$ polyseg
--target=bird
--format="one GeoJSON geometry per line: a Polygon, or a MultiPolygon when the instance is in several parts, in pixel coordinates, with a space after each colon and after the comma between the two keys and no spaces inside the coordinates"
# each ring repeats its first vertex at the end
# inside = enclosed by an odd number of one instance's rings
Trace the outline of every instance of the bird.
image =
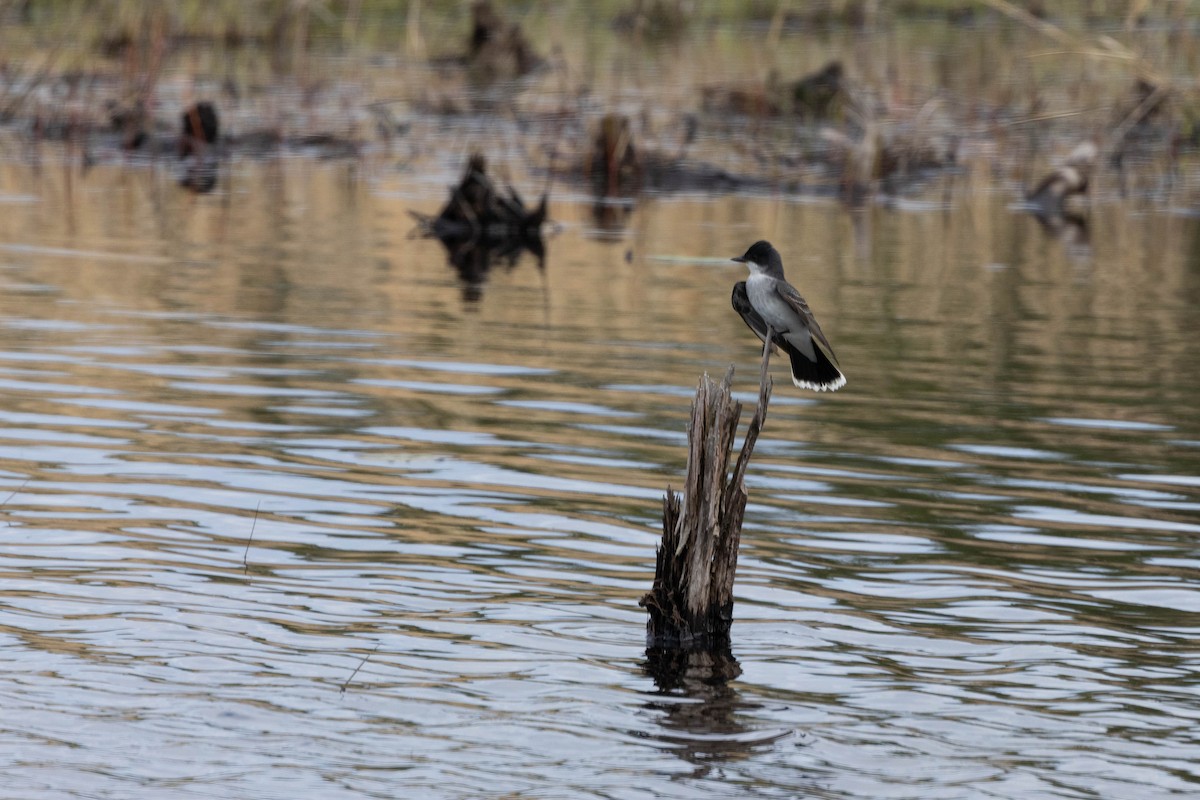
{"type": "Polygon", "coordinates": [[[731,259],[747,266],[750,273],[748,280],[736,282],[731,299],[733,307],[759,339],[766,342],[769,330],[771,343],[789,355],[793,383],[798,387],[821,391],[836,391],[847,383],[832,348],[802,296],[785,278],[780,254],[768,241],[760,240],[751,246],[744,255],[731,259]]]}

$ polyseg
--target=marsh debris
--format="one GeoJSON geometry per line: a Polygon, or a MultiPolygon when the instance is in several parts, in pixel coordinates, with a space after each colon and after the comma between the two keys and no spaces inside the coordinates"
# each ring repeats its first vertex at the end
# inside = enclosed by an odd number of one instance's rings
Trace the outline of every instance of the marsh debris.
{"type": "Polygon", "coordinates": [[[508,23],[488,0],[478,0],[471,5],[471,27],[465,43],[465,52],[432,59],[433,66],[445,68],[466,68],[470,77],[477,83],[489,83],[499,80],[510,80],[528,75],[544,64],[544,60],[534,49],[518,23],[508,23]]]}
{"type": "Polygon", "coordinates": [[[634,141],[632,123],[624,114],[609,113],[600,120],[592,137],[591,150],[585,154],[581,169],[593,192],[592,218],[596,231],[608,236],[619,234],[628,222],[635,204],[634,197],[641,189],[643,177],[642,164],[634,141]]]}
{"type": "Polygon", "coordinates": [[[476,71],[478,77],[519,77],[529,74],[542,65],[543,59],[535,52],[518,23],[506,23],[487,0],[477,0],[472,7],[473,22],[469,46],[469,63],[476,71]]]}
{"type": "Polygon", "coordinates": [[[1089,188],[1089,180],[1098,156],[1098,148],[1094,142],[1086,141],[1077,146],[1059,166],[1047,175],[1032,189],[1026,194],[1026,201],[1033,207],[1035,214],[1047,216],[1062,216],[1069,198],[1086,193],[1089,188]]]}
{"type": "Polygon", "coordinates": [[[653,41],[667,41],[682,38],[688,28],[689,19],[695,15],[695,10],[687,0],[635,0],[628,8],[617,14],[612,23],[615,30],[631,35],[635,38],[653,41]]]}
{"type": "Polygon", "coordinates": [[[849,90],[844,67],[840,60],[832,60],[815,72],[788,83],[783,82],[778,72],[772,69],[761,84],[726,86],[719,85],[702,87],[702,105],[705,111],[711,113],[767,117],[791,115],[810,120],[825,120],[839,117],[847,99],[849,90]]]}
{"type": "Polygon", "coordinates": [[[952,136],[933,130],[927,125],[914,124],[883,130],[881,126],[870,124],[856,138],[841,130],[822,128],[819,135],[826,148],[823,161],[836,179],[839,196],[853,206],[861,204],[877,189],[887,195],[897,194],[909,183],[928,173],[954,166],[958,141],[952,136]]]}
{"type": "Polygon", "coordinates": [[[674,147],[655,149],[639,144],[633,119],[624,114],[608,113],[595,124],[592,135],[576,149],[565,153],[554,150],[548,168],[551,173],[572,181],[582,181],[589,186],[596,200],[596,209],[627,208],[641,191],[727,191],[766,188],[772,185],[771,181],[757,176],[736,174],[717,166],[688,157],[688,149],[696,137],[699,122],[695,115],[685,114],[679,118],[679,142],[674,147]]]}
{"type": "Polygon", "coordinates": [[[111,100],[106,104],[111,130],[119,135],[121,149],[129,151],[141,149],[149,139],[148,129],[151,123],[145,104],[139,97],[127,102],[111,100]]]}
{"type": "Polygon", "coordinates": [[[544,267],[545,249],[540,231],[547,218],[548,195],[544,193],[537,207],[529,208],[515,189],[509,186],[506,192],[500,190],[487,174],[486,159],[482,154],[474,154],[469,160],[461,180],[451,191],[451,197],[437,216],[430,216],[409,210],[418,225],[410,235],[438,239],[446,247],[450,264],[456,269],[464,283],[464,300],[477,300],[487,274],[495,263],[514,266],[522,253],[528,251],[537,259],[540,268],[544,267]]]}
{"type": "Polygon", "coordinates": [[[804,117],[823,119],[834,117],[839,111],[846,95],[845,70],[840,60],[834,60],[827,63],[821,70],[801,78],[788,86],[788,110],[792,113],[804,117]]]}
{"type": "Polygon", "coordinates": [[[464,51],[454,54],[435,57],[428,62],[435,70],[419,89],[411,103],[412,107],[433,115],[450,116],[483,111],[511,110],[517,97],[527,86],[529,77],[547,63],[535,50],[518,23],[508,23],[488,0],[479,0],[471,6],[471,24],[464,51]]]}
{"type": "Polygon", "coordinates": [[[1090,256],[1090,241],[1089,220],[1080,201],[1087,196],[1090,186],[1090,179],[1098,159],[1099,149],[1093,141],[1085,141],[1075,147],[1062,163],[1042,179],[1026,196],[1027,208],[1047,235],[1062,242],[1070,254],[1077,257],[1090,256]]]}
{"type": "MultiPolygon", "coordinates": [[[[453,57],[427,61],[416,12],[410,14],[408,53],[373,52],[352,70],[323,71],[336,52],[306,24],[310,4],[286,4],[266,15],[235,15],[233,35],[223,36],[218,25],[192,26],[152,4],[89,33],[88,42],[118,29],[108,48],[122,63],[78,68],[69,38],[38,54],[0,65],[0,123],[30,143],[63,142],[84,166],[139,163],[194,151],[203,139],[203,105],[180,141],[179,113],[194,93],[221,106],[218,149],[223,157],[270,157],[291,152],[321,158],[374,158],[402,136],[411,153],[434,151],[448,141],[440,132],[461,122],[463,132],[503,133],[509,152],[554,153],[546,169],[592,190],[598,227],[615,230],[643,191],[780,191],[853,198],[910,191],[941,168],[954,166],[957,153],[992,153],[976,174],[1021,175],[1044,143],[1096,136],[1100,151],[1096,170],[1112,170],[1124,194],[1162,198],[1179,183],[1192,194],[1169,202],[1195,206],[1195,175],[1185,162],[1200,145],[1200,92],[1179,63],[1137,55],[1163,38],[1147,40],[1132,30],[1110,38],[1039,22],[1019,3],[951,4],[944,12],[954,44],[932,63],[937,83],[925,86],[868,56],[866,44],[886,39],[908,12],[858,0],[773,5],[743,12],[753,23],[739,59],[778,45],[780,32],[794,30],[808,38],[814,26],[876,18],[861,45],[837,39],[825,43],[811,73],[759,71],[750,82],[732,81],[705,62],[706,86],[677,103],[679,84],[669,69],[633,94],[579,67],[573,53],[534,39],[518,5],[475,0],[438,7],[430,36],[454,26],[442,50],[453,57]],[[981,63],[979,79],[968,79],[957,60],[965,45],[1006,30],[1005,15],[1060,43],[1059,57],[1105,58],[1124,70],[1082,71],[1079,86],[1040,80],[1040,69],[999,80],[981,63]],[[270,81],[238,79],[196,67],[211,62],[181,48],[240,47],[261,44],[246,54],[271,66],[270,81]],[[696,122],[704,129],[693,149],[672,144],[670,126],[696,122]],[[375,81],[378,67],[394,57],[404,74],[375,81]],[[961,30],[956,25],[972,16],[979,30],[961,30]],[[405,109],[402,118],[382,113],[391,104],[405,109]]],[[[648,39],[659,18],[671,29],[682,27],[680,53],[692,59],[710,44],[709,27],[731,24],[726,14],[686,0],[622,0],[611,9],[591,8],[584,18],[605,24],[620,12],[648,39]]],[[[335,4],[320,22],[321,29],[361,30],[361,20],[335,4]]],[[[32,26],[20,35],[38,41],[47,14],[6,16],[10,24],[32,26]]],[[[1188,29],[1166,35],[1167,57],[1188,56],[1188,29]]],[[[1005,45],[990,41],[980,58],[1004,57],[1005,45]]],[[[1173,25],[1187,14],[1146,13],[1173,25]]],[[[629,59],[642,51],[626,42],[629,59]]]]}
{"type": "Polygon", "coordinates": [[[548,197],[544,194],[537,207],[530,209],[511,185],[506,193],[501,191],[487,174],[486,159],[482,154],[471,155],[461,180],[451,191],[450,199],[437,216],[433,217],[412,211],[408,212],[418,221],[418,231],[421,236],[443,239],[458,239],[487,243],[540,235],[540,227],[546,220],[548,197]]]}

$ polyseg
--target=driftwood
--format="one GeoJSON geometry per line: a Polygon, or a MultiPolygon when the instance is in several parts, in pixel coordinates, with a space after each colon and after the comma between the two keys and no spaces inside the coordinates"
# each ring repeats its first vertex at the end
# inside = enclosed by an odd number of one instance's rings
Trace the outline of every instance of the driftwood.
{"type": "Polygon", "coordinates": [[[733,605],[733,588],[742,523],[748,497],[743,478],[763,424],[772,388],[767,370],[771,348],[769,335],[764,345],[758,402],[732,473],[728,471],[742,405],[731,396],[732,366],[719,385],[706,375],[702,377],[692,405],[686,479],[682,498],[669,488],[664,498],[663,537],[657,551],[656,573],[652,589],[639,602],[648,611],[647,644],[650,649],[719,649],[728,647],[733,605]]]}

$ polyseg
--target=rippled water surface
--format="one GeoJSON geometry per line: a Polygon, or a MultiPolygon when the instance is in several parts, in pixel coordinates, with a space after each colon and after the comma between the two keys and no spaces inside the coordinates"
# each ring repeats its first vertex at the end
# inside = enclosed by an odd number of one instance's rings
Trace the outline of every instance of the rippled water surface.
{"type": "Polygon", "coordinates": [[[1200,796],[1200,356],[1200,227],[1194,219],[1111,199],[1094,207],[1090,250],[1051,239],[1001,191],[853,215],[832,202],[786,196],[646,199],[620,234],[596,235],[586,200],[559,193],[544,272],[529,259],[495,270],[472,302],[437,242],[409,239],[408,209],[436,211],[455,164],[427,177],[304,160],[238,165],[214,196],[188,197],[155,168],[0,167],[0,482],[5,500],[0,538],[0,779],[6,797],[437,798],[519,797],[1144,798],[1200,796]],[[750,476],[728,680],[655,681],[646,662],[641,596],[651,583],[662,490],[682,483],[687,408],[698,377],[736,365],[736,391],[749,401],[756,387],[758,343],[728,307],[741,267],[726,260],[760,237],[773,239],[839,353],[850,384],[835,396],[799,392],[776,364],[776,394],[750,476]]]}

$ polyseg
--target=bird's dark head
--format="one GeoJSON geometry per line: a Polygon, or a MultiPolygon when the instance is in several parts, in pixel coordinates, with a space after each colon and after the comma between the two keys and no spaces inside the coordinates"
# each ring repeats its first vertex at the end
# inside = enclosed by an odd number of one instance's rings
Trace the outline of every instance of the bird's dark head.
{"type": "Polygon", "coordinates": [[[733,261],[746,264],[754,272],[763,272],[767,274],[782,277],[783,273],[782,260],[777,250],[767,240],[760,240],[751,246],[744,255],[732,259],[733,261]]]}

